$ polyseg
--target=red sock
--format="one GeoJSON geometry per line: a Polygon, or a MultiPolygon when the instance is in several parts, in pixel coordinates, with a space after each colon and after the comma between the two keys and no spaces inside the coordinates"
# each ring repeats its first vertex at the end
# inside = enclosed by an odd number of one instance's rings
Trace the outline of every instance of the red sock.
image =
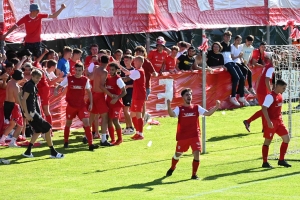
{"type": "Polygon", "coordinates": [[[136,117],[132,117],[132,121],[135,129],[137,130],[135,131],[139,131],[138,121],[136,117]]]}
{"type": "Polygon", "coordinates": [[[139,130],[140,133],[143,133],[143,128],[144,122],[143,118],[139,118],[138,120],[137,118],[139,130]]]}
{"type": "Polygon", "coordinates": [[[69,137],[70,133],[70,127],[66,126],[65,125],[64,132],[64,142],[68,142],[69,137]]]}
{"type": "Polygon", "coordinates": [[[109,135],[111,139],[111,141],[115,141],[115,133],[114,135],[115,130],[113,126],[112,127],[108,127],[109,135]]]}
{"type": "Polygon", "coordinates": [[[260,110],[258,111],[248,119],[246,120],[250,125],[251,122],[256,120],[257,118],[262,117],[262,110],[260,110]]]}
{"type": "Polygon", "coordinates": [[[90,126],[86,126],[88,127],[84,127],[86,137],[89,145],[92,145],[93,141],[93,138],[90,126]]]}
{"type": "Polygon", "coordinates": [[[284,160],[285,155],[288,147],[288,143],[286,143],[282,142],[280,149],[280,155],[279,160],[284,160]]]}
{"type": "Polygon", "coordinates": [[[53,116],[49,115],[47,117],[46,115],[46,120],[51,126],[52,124],[52,117],[53,116]]]}
{"type": "Polygon", "coordinates": [[[173,156],[172,160],[171,169],[174,170],[175,170],[177,164],[179,160],[180,159],[176,160],[175,160],[173,156]]]}
{"type": "Polygon", "coordinates": [[[263,145],[262,148],[262,152],[263,162],[267,162],[268,160],[268,156],[269,146],[265,145],[263,145]]]}
{"type": "Polygon", "coordinates": [[[122,140],[122,129],[116,129],[117,134],[119,142],[120,141],[122,140]]]}
{"type": "Polygon", "coordinates": [[[201,161],[197,160],[194,159],[192,163],[192,171],[193,169],[192,174],[193,176],[197,174],[198,169],[200,162],[201,161]]]}

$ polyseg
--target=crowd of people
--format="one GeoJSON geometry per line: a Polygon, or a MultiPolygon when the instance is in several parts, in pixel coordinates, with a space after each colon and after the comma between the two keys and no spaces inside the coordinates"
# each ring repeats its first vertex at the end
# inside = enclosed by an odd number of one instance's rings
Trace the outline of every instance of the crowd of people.
{"type": "MultiPolygon", "coordinates": [[[[264,108],[243,123],[248,131],[250,123],[258,117],[264,118],[263,125],[266,140],[263,147],[263,167],[271,167],[266,158],[270,142],[273,137],[270,133],[275,129],[283,139],[279,164],[288,167],[284,157],[289,140],[285,127],[280,120],[280,116],[272,114],[268,110],[277,111],[272,104],[279,94],[283,92],[286,86],[286,82],[278,82],[272,94],[265,99],[266,95],[273,91],[269,83],[274,71],[272,55],[265,52],[266,43],[262,42],[259,48],[255,50],[252,44],[255,38],[251,35],[247,36],[244,44],[240,35],[235,36],[233,44],[231,42],[232,32],[226,31],[223,35],[223,41],[213,43],[211,50],[207,51],[205,63],[202,58],[202,52],[197,49],[187,42],[181,41],[175,46],[167,48],[165,39],[161,36],[156,39],[156,48],[150,51],[148,55],[146,49],[142,46],[135,47],[133,53],[131,49],[124,50],[118,49],[112,53],[108,50],[99,48],[98,44],[91,44],[90,49],[91,54],[82,60],[82,49],[65,47],[61,57],[52,49],[42,51],[41,46],[40,30],[40,26],[36,27],[38,32],[34,32],[28,28],[34,25],[22,18],[19,22],[2,37],[2,40],[18,26],[25,22],[27,33],[24,50],[20,52],[8,50],[5,55],[0,55],[1,68],[0,87],[7,90],[4,105],[5,129],[0,140],[0,144],[4,144],[9,133],[15,128],[13,136],[9,144],[10,147],[18,147],[16,141],[25,138],[26,132],[32,131],[31,140],[27,149],[23,155],[27,157],[33,157],[31,149],[39,135],[43,135],[50,149],[52,158],[61,158],[65,156],[56,151],[52,143],[52,119],[49,107],[50,88],[55,87],[54,96],[61,92],[66,92],[66,122],[64,130],[64,148],[69,148],[69,138],[72,121],[76,116],[82,121],[85,134],[83,142],[88,144],[89,150],[97,149],[99,145],[93,144],[93,139],[100,138],[100,145],[105,146],[120,145],[123,141],[123,135],[132,135],[133,140],[144,140],[143,128],[149,119],[145,103],[151,91],[151,77],[160,76],[163,72],[176,73],[184,71],[202,70],[202,64],[206,63],[205,69],[212,74],[214,68],[222,68],[230,73],[232,84],[230,102],[236,106],[249,105],[245,97],[246,92],[258,96],[259,104],[264,108]],[[265,79],[261,78],[257,92],[253,89],[251,67],[262,67],[265,79]],[[119,121],[121,112],[123,112],[126,126],[122,129],[119,121]],[[101,135],[99,131],[99,118],[101,118],[101,135]],[[244,87],[247,80],[248,88],[244,87]]],[[[186,89],[182,94],[186,111],[182,112],[181,106],[172,111],[168,100],[168,111],[170,116],[179,118],[179,127],[177,133],[177,149],[172,161],[172,166],[167,173],[167,177],[172,175],[179,158],[191,145],[194,153],[193,170],[192,179],[198,179],[196,174],[199,164],[200,147],[198,115],[210,116],[218,109],[220,102],[217,101],[216,106],[208,111],[199,106],[191,106],[192,90],[186,89]],[[182,118],[182,113],[186,113],[192,120],[182,118]],[[185,136],[185,131],[191,132],[190,136],[185,136]]],[[[67,6],[63,4],[59,10],[52,15],[40,14],[38,4],[30,4],[30,14],[24,17],[36,19],[36,25],[41,23],[41,19],[48,17],[55,17],[67,6]]]]}

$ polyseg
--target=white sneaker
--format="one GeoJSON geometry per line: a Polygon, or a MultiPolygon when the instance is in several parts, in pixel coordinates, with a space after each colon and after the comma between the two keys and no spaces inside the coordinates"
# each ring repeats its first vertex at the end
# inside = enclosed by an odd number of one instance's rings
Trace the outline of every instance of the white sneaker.
{"type": "Polygon", "coordinates": [[[151,115],[147,113],[146,112],[144,118],[144,122],[143,126],[145,126],[147,124],[151,117],[151,115]]]}
{"type": "Polygon", "coordinates": [[[244,106],[250,106],[249,102],[247,101],[246,101],[245,97],[240,97],[239,100],[239,102],[243,103],[244,106]]]}
{"type": "Polygon", "coordinates": [[[9,147],[14,148],[20,148],[20,146],[18,146],[15,139],[11,140],[11,142],[9,143],[9,147]]]}
{"type": "Polygon", "coordinates": [[[249,90],[248,90],[252,95],[256,95],[256,93],[254,89],[253,88],[249,88],[249,90]]]}
{"type": "Polygon", "coordinates": [[[129,129],[125,129],[127,130],[122,134],[127,135],[131,135],[135,133],[135,130],[131,128],[127,128],[129,129]]]}
{"type": "Polygon", "coordinates": [[[230,102],[236,106],[240,106],[240,104],[236,99],[235,97],[231,97],[230,100],[230,102]]]}

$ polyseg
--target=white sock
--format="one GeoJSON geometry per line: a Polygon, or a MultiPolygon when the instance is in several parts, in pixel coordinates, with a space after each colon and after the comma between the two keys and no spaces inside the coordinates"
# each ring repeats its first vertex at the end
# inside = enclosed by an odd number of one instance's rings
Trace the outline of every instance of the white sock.
{"type": "Polygon", "coordinates": [[[139,134],[139,131],[136,131],[136,134],[139,134]]]}
{"type": "Polygon", "coordinates": [[[143,133],[141,132],[138,133],[140,134],[138,135],[143,136],[143,133]]]}
{"type": "Polygon", "coordinates": [[[107,134],[106,133],[102,133],[101,140],[102,143],[106,141],[106,136],[107,134]]]}

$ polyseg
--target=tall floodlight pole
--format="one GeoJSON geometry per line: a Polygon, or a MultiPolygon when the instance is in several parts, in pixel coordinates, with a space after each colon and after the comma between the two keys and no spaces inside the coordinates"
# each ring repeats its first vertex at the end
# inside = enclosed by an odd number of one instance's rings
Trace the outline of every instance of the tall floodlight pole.
{"type": "MultiPolygon", "coordinates": [[[[204,51],[202,51],[202,107],[206,109],[206,55],[204,51]]],[[[206,152],[206,118],[204,115],[202,118],[202,153],[205,154],[206,152]]],[[[205,29],[202,29],[202,35],[205,35],[205,29]]]]}

